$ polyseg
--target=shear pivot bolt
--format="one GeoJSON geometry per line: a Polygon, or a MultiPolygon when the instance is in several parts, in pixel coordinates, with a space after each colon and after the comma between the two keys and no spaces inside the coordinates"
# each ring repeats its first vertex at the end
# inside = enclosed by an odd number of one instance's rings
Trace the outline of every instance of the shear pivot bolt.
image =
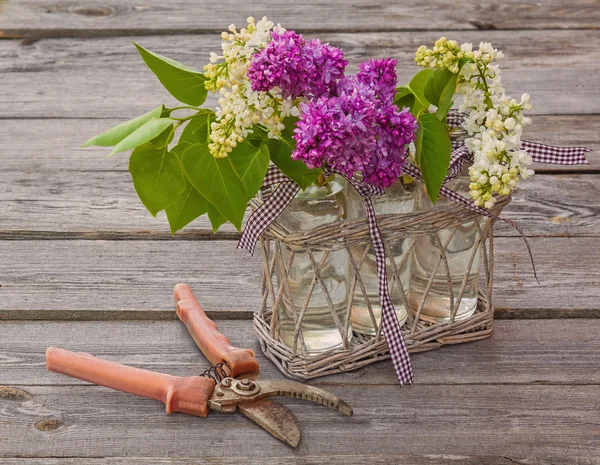
{"type": "Polygon", "coordinates": [[[251,380],[247,379],[242,379],[238,384],[238,389],[246,391],[250,391],[254,389],[255,385],[251,380]]]}

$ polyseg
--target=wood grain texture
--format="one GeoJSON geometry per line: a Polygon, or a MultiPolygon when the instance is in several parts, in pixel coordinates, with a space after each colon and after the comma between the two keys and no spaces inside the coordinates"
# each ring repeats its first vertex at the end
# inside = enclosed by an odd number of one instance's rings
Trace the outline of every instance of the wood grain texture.
{"type": "MultiPolygon", "coordinates": [[[[556,465],[600,465],[600,458],[588,457],[531,457],[495,456],[433,455],[385,455],[381,454],[355,455],[350,454],[334,456],[324,454],[319,456],[305,455],[295,457],[285,456],[286,465],[412,465],[556,465]]],[[[267,457],[263,455],[256,457],[224,455],[220,457],[196,457],[192,459],[159,457],[121,457],[99,458],[0,458],[0,465],[193,465],[227,465],[241,463],[245,465],[282,465],[282,457],[267,457]]]]}
{"type": "Polygon", "coordinates": [[[221,457],[226,450],[243,450],[244,455],[275,457],[312,455],[375,454],[403,455],[430,454],[501,456],[555,456],[565,459],[571,456],[597,457],[600,453],[598,416],[600,412],[600,391],[597,386],[503,385],[418,385],[402,389],[397,386],[370,386],[366,396],[364,386],[350,385],[327,386],[329,390],[345,399],[354,409],[354,417],[345,417],[324,407],[295,400],[285,400],[300,422],[303,436],[298,449],[292,450],[239,414],[211,414],[206,420],[182,415],[166,416],[161,403],[93,386],[16,386],[33,396],[31,400],[0,400],[0,448],[4,456],[65,457],[100,457],[123,456],[123,451],[132,456],[167,457],[221,457]],[[52,430],[41,430],[34,425],[52,420],[52,430]],[[360,440],[348,441],[360,432],[360,440]]]}
{"type": "Polygon", "coordinates": [[[138,33],[167,34],[189,32],[220,31],[232,22],[241,25],[247,16],[259,16],[268,12],[269,18],[291,29],[324,31],[405,30],[438,29],[466,30],[475,29],[493,30],[498,29],[596,28],[600,19],[597,4],[590,0],[567,3],[557,0],[543,2],[510,0],[494,6],[492,15],[486,5],[473,0],[454,2],[443,0],[429,1],[425,3],[416,1],[377,1],[361,0],[343,4],[321,0],[309,2],[283,2],[274,0],[246,3],[230,0],[215,3],[207,1],[198,2],[179,0],[167,4],[154,0],[144,2],[143,6],[130,0],[120,2],[100,0],[94,0],[81,3],[65,3],[53,0],[9,1],[0,17],[0,29],[5,37],[127,35],[138,33]]]}
{"type": "MultiPolygon", "coordinates": [[[[597,366],[600,355],[600,342],[597,337],[600,330],[600,319],[568,319],[564,320],[499,320],[494,323],[494,332],[490,338],[473,343],[446,346],[439,350],[414,354],[412,358],[417,385],[506,384],[600,385],[600,371],[597,366]]],[[[44,354],[47,347],[54,346],[76,351],[83,351],[102,358],[143,368],[183,376],[200,373],[211,364],[201,355],[181,321],[105,321],[101,322],[45,321],[5,321],[0,326],[0,338],[3,348],[0,354],[0,385],[88,385],[80,380],[58,376],[45,370],[44,354]]],[[[235,346],[254,349],[261,365],[261,376],[265,379],[283,379],[283,375],[263,356],[250,321],[217,319],[217,323],[221,332],[230,338],[235,346]]],[[[338,385],[398,385],[389,360],[354,371],[312,380],[311,384],[338,385]]],[[[365,396],[370,388],[365,387],[365,396]]]]}
{"type": "MultiPolygon", "coordinates": [[[[172,238],[164,211],[154,219],[137,198],[129,173],[121,171],[36,171],[13,171],[3,172],[4,183],[0,184],[0,202],[4,211],[0,221],[0,239],[17,240],[42,239],[140,239],[185,240],[237,239],[239,235],[231,224],[224,225],[215,235],[205,215],[172,238]]],[[[524,181],[504,215],[517,221],[528,236],[598,236],[600,229],[600,174],[586,175],[578,174],[539,175],[524,181]]],[[[500,221],[497,228],[498,236],[517,236],[515,230],[500,221]]]]}
{"type": "MultiPolygon", "coordinates": [[[[174,319],[172,291],[176,282],[187,282],[197,293],[200,300],[212,315],[230,318],[248,318],[259,305],[261,262],[259,256],[250,257],[245,251],[237,250],[231,241],[128,241],[33,240],[29,241],[0,241],[0,318],[51,319],[174,319]]],[[[495,244],[496,260],[494,300],[500,318],[506,313],[511,317],[535,316],[600,317],[600,274],[597,238],[579,237],[534,238],[530,240],[536,262],[540,284],[535,283],[525,247],[521,238],[497,238],[495,244]]]]}
{"type": "MultiPolygon", "coordinates": [[[[3,119],[0,125],[0,161],[2,165],[2,177],[8,171],[18,171],[26,173],[42,172],[47,173],[47,181],[52,181],[52,173],[57,171],[76,172],[82,177],[87,176],[86,171],[126,171],[128,164],[128,154],[124,153],[106,159],[109,149],[101,147],[80,148],[81,144],[89,138],[121,123],[125,119],[35,119],[31,120],[11,119],[3,119]],[[31,137],[34,129],[36,137],[31,137]]],[[[597,134],[600,123],[600,115],[537,115],[525,134],[525,139],[554,145],[573,146],[583,146],[595,150],[587,155],[591,165],[566,166],[542,164],[533,166],[537,173],[559,171],[600,172],[600,139],[597,134]]]]}
{"type": "MultiPolygon", "coordinates": [[[[25,45],[18,41],[0,40],[0,100],[3,104],[2,117],[55,117],[72,118],[77,117],[130,118],[146,112],[161,103],[172,104],[173,100],[142,62],[128,37],[89,39],[48,39],[25,45]]],[[[600,47],[600,35],[584,31],[553,31],[516,31],[509,34],[502,31],[467,31],[451,35],[461,41],[490,41],[506,53],[507,58],[503,65],[503,82],[509,94],[520,96],[524,91],[532,94],[533,114],[600,114],[600,88],[591,77],[600,73],[596,50],[600,47]]],[[[321,39],[343,48],[350,63],[349,72],[356,72],[359,62],[372,57],[391,56],[399,60],[399,83],[405,83],[418,69],[414,63],[414,54],[419,45],[433,43],[444,31],[431,32],[365,33],[350,34],[344,33],[318,34],[321,39]]],[[[191,66],[202,67],[207,61],[210,52],[220,49],[220,36],[216,34],[188,36],[145,36],[132,39],[142,45],[191,66]]],[[[207,103],[215,104],[214,98],[207,103]]]]}

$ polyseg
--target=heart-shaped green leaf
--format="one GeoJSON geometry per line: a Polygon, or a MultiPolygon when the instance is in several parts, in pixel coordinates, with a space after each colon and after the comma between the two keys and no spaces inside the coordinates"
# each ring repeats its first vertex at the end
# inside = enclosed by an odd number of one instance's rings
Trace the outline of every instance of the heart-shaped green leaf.
{"type": "MultiPolygon", "coordinates": [[[[207,213],[208,203],[206,199],[201,196],[186,177],[186,188],[182,195],[172,204],[165,210],[170,225],[171,233],[174,234],[179,230],[183,228],[197,218],[207,213]]],[[[193,144],[186,142],[180,142],[170,151],[176,155],[181,159],[184,151],[193,144]]]]}
{"type": "Polygon", "coordinates": [[[164,108],[163,104],[153,110],[136,118],[120,124],[89,140],[82,145],[82,147],[93,146],[113,146],[117,144],[141,126],[152,119],[159,118],[164,108]]]}
{"type": "Polygon", "coordinates": [[[255,196],[262,185],[269,165],[269,150],[266,146],[256,147],[247,141],[243,141],[236,146],[228,156],[238,175],[245,187],[248,201],[255,196]]]}
{"type": "Polygon", "coordinates": [[[113,149],[109,155],[109,157],[116,153],[122,152],[142,145],[161,135],[167,128],[173,124],[173,120],[169,118],[156,118],[150,120],[138,128],[117,144],[113,149]]]}
{"type": "Polygon", "coordinates": [[[429,102],[439,108],[440,99],[450,79],[455,75],[447,69],[436,69],[429,73],[424,89],[424,96],[429,102]]]}
{"type": "Polygon", "coordinates": [[[426,113],[419,118],[419,129],[416,142],[420,154],[417,161],[421,170],[422,176],[430,199],[435,203],[443,182],[449,168],[452,145],[445,126],[434,114],[426,113]]]}
{"type": "Polygon", "coordinates": [[[245,186],[235,170],[229,158],[214,158],[208,150],[208,144],[201,144],[197,143],[186,149],[183,155],[183,165],[186,176],[199,193],[218,209],[220,213],[240,230],[247,205],[247,195],[245,186]]]}
{"type": "Polygon", "coordinates": [[[207,94],[204,84],[205,78],[203,73],[156,53],[150,51],[134,43],[147,66],[148,66],[167,90],[178,100],[188,105],[199,106],[206,100],[207,94]]]}
{"type": "Polygon", "coordinates": [[[154,217],[160,211],[170,206],[182,195],[186,186],[186,180],[179,157],[174,153],[167,150],[166,146],[157,149],[152,143],[147,143],[136,148],[131,155],[129,165],[129,170],[132,176],[135,189],[142,202],[154,217]]]}
{"type": "Polygon", "coordinates": [[[205,198],[200,195],[190,182],[186,180],[186,185],[185,190],[181,196],[172,204],[166,208],[166,213],[170,226],[171,233],[174,234],[179,230],[183,228],[197,218],[203,215],[207,212],[207,208],[208,204],[205,198]]]}

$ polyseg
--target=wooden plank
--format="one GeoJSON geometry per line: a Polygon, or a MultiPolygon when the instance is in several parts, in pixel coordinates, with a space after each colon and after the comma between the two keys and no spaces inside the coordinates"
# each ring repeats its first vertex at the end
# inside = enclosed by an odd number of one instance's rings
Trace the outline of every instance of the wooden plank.
{"type": "Polygon", "coordinates": [[[463,385],[424,385],[401,389],[397,386],[370,386],[366,392],[364,386],[342,385],[329,388],[354,406],[354,417],[345,417],[324,407],[291,400],[286,402],[301,422],[303,437],[298,449],[292,450],[241,415],[215,413],[204,419],[181,415],[166,416],[160,403],[92,386],[16,386],[11,388],[26,391],[21,398],[0,399],[0,448],[4,457],[18,456],[49,457],[100,457],[123,456],[123,451],[134,457],[221,457],[224,451],[237,450],[248,456],[284,457],[290,455],[365,455],[386,453],[392,455],[436,454],[498,456],[554,456],[566,459],[572,456],[597,457],[600,453],[598,416],[600,412],[600,391],[597,386],[463,385]],[[358,434],[362,437],[360,441],[348,440],[358,434]]]}
{"type": "Polygon", "coordinates": [[[275,1],[244,3],[228,0],[213,4],[178,1],[170,3],[168,8],[157,0],[146,1],[143,8],[131,0],[121,2],[93,1],[66,4],[51,0],[31,0],[7,3],[0,19],[0,36],[9,37],[38,36],[85,36],[145,33],[171,34],[175,32],[198,32],[221,30],[232,22],[240,25],[246,17],[266,11],[272,20],[283,23],[284,27],[323,31],[347,31],[384,30],[393,31],[431,29],[467,30],[585,28],[595,29],[600,19],[597,6],[592,0],[585,0],[566,4],[558,0],[547,1],[542,3],[531,1],[507,1],[495,7],[493,13],[475,0],[453,3],[441,1],[430,1],[425,4],[416,1],[394,2],[361,0],[341,5],[337,2],[313,1],[308,9],[306,4],[275,1]]]}
{"type": "MultiPolygon", "coordinates": [[[[555,465],[600,465],[600,458],[588,457],[569,457],[565,458],[549,457],[518,457],[504,456],[500,457],[484,456],[428,455],[384,455],[380,453],[365,455],[343,455],[333,456],[326,453],[320,456],[308,455],[291,456],[291,452],[284,460],[286,465],[387,465],[391,464],[398,465],[544,465],[550,464],[555,465]]],[[[19,458],[0,459],[0,465],[190,465],[190,460],[185,458],[127,457],[95,458],[19,458]]],[[[194,457],[194,464],[227,465],[234,463],[242,463],[246,465],[281,465],[283,457],[266,457],[262,455],[258,457],[238,456],[202,457],[194,457]]]]}
{"type": "MultiPolygon", "coordinates": [[[[2,117],[98,117],[129,118],[148,111],[162,101],[169,105],[174,102],[143,63],[128,37],[88,39],[49,39],[26,45],[17,41],[0,41],[0,101],[4,102],[2,117]]],[[[508,34],[502,31],[468,31],[453,36],[463,41],[490,41],[508,55],[503,67],[503,81],[509,92],[517,96],[526,91],[531,94],[534,107],[531,114],[600,114],[600,88],[590,76],[600,73],[597,51],[600,46],[600,35],[582,31],[518,31],[508,34]]],[[[321,38],[343,48],[350,63],[349,72],[356,71],[358,63],[371,57],[392,56],[399,60],[399,80],[405,83],[417,70],[413,55],[420,44],[431,43],[445,32],[364,33],[354,34],[340,33],[320,34],[321,38]]],[[[143,45],[189,65],[203,67],[210,51],[219,50],[219,34],[196,36],[146,36],[133,39],[143,45]]]]}
{"type": "MultiPolygon", "coordinates": [[[[567,319],[563,320],[499,320],[495,322],[492,337],[475,343],[447,346],[435,351],[413,354],[412,359],[416,377],[415,389],[423,385],[484,384],[529,384],[600,385],[600,372],[597,368],[600,357],[600,342],[596,336],[600,330],[600,319],[567,319]]],[[[71,378],[58,376],[45,370],[44,351],[51,346],[86,352],[102,358],[143,368],[183,376],[200,373],[211,365],[200,353],[180,321],[109,321],[99,322],[5,321],[0,324],[0,338],[2,345],[0,385],[83,385],[88,384],[71,378]]],[[[216,320],[221,332],[227,335],[235,346],[252,348],[258,356],[263,379],[283,379],[283,375],[263,355],[250,321],[228,320],[216,320]]],[[[310,382],[329,385],[397,385],[398,381],[388,360],[351,372],[316,379],[310,382]]]]}
{"type": "MultiPolygon", "coordinates": [[[[171,297],[173,287],[178,281],[187,282],[196,290],[207,310],[227,318],[248,318],[259,305],[261,264],[260,256],[250,257],[229,241],[123,241],[34,240],[30,241],[0,241],[0,318],[37,319],[173,319],[174,315],[171,297]]],[[[494,300],[499,316],[522,317],[600,317],[600,273],[597,238],[589,237],[540,237],[530,239],[541,284],[535,282],[524,244],[520,238],[499,238],[495,241],[496,263],[494,300]]]]}
{"type": "MultiPolygon", "coordinates": [[[[126,171],[128,164],[128,154],[124,153],[106,159],[109,150],[102,147],[79,147],[85,140],[110,128],[124,121],[124,119],[77,119],[73,120],[53,119],[37,119],[25,121],[20,119],[4,119],[0,125],[0,138],[2,145],[0,156],[2,171],[43,172],[55,172],[60,171],[81,173],[80,176],[87,176],[82,172],[91,171],[126,171]],[[35,128],[35,137],[31,137],[31,132],[26,128],[35,128]]],[[[538,115],[533,118],[533,124],[526,129],[525,138],[528,140],[563,146],[585,146],[595,151],[587,154],[591,165],[566,166],[542,164],[533,166],[537,173],[544,173],[556,171],[600,172],[600,142],[597,129],[600,125],[600,115],[538,115]],[[560,126],[560,131],[555,130],[560,126]]],[[[45,181],[52,182],[54,174],[45,181]]]]}
{"type": "MultiPolygon", "coordinates": [[[[65,171],[48,172],[35,170],[23,172],[17,171],[2,172],[6,183],[0,185],[0,199],[4,212],[0,222],[0,239],[17,240],[40,239],[149,239],[172,240],[167,220],[163,212],[155,220],[137,198],[129,173],[121,171],[91,171],[87,172],[65,171]]],[[[519,222],[526,234],[532,236],[597,236],[600,229],[600,174],[586,175],[569,174],[565,175],[538,175],[524,182],[505,212],[506,216],[519,222]]],[[[215,236],[206,217],[202,217],[174,237],[175,240],[237,239],[239,235],[232,225],[224,225],[215,236]]],[[[497,229],[498,236],[515,236],[518,232],[503,223],[499,223],[497,229]]]]}

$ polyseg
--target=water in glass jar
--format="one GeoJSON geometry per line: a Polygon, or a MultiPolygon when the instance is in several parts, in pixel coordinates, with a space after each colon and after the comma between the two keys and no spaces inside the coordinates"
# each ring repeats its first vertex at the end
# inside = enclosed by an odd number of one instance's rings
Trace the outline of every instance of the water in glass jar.
{"type": "MultiPolygon", "coordinates": [[[[287,268],[287,279],[281,268],[277,264],[277,278],[278,286],[284,285],[284,278],[290,293],[284,291],[279,309],[279,332],[281,341],[301,353],[303,341],[308,353],[314,353],[342,347],[344,342],[341,331],[346,325],[347,297],[348,290],[346,273],[348,260],[346,250],[331,251],[296,252],[289,267],[291,250],[281,243],[283,260],[287,268]],[[308,301],[302,321],[298,339],[295,344],[296,317],[300,312],[308,301]],[[313,261],[320,266],[320,273],[326,292],[320,282],[316,279],[313,261]]],[[[345,203],[344,184],[337,178],[323,186],[312,186],[299,193],[281,215],[281,220],[294,231],[309,231],[319,226],[342,220],[345,216],[345,203]]],[[[352,331],[350,326],[346,339],[350,340],[352,331]]]]}
{"type": "MultiPolygon", "coordinates": [[[[375,334],[381,320],[381,307],[379,295],[379,283],[377,271],[376,258],[369,243],[353,245],[350,250],[357,266],[359,266],[359,275],[366,292],[366,297],[358,281],[355,287],[351,308],[353,330],[365,334],[375,334]],[[369,250],[361,266],[360,263],[367,246],[369,250]]],[[[407,318],[407,312],[399,285],[400,284],[407,295],[410,279],[411,256],[407,253],[411,243],[410,239],[399,238],[386,242],[391,252],[391,258],[386,247],[386,254],[388,285],[391,301],[395,308],[399,324],[403,325],[407,318]]],[[[373,206],[377,216],[385,215],[410,213],[414,210],[416,182],[405,182],[401,179],[385,191],[385,195],[372,197],[373,206]]],[[[349,185],[347,191],[349,219],[366,217],[363,198],[349,185]]],[[[349,275],[351,284],[355,274],[353,267],[349,262],[349,275]]]]}
{"type": "MultiPolygon", "coordinates": [[[[409,298],[409,303],[412,311],[416,312],[421,304],[426,289],[441,256],[440,245],[448,244],[445,249],[450,278],[448,282],[448,272],[443,260],[439,265],[428,292],[421,314],[424,319],[435,321],[447,321],[451,319],[452,311],[450,293],[451,287],[454,306],[456,306],[460,290],[466,276],[466,285],[455,316],[455,320],[466,319],[475,312],[477,303],[480,261],[480,245],[475,248],[478,236],[478,229],[476,223],[472,221],[460,225],[454,232],[454,227],[438,231],[439,243],[434,235],[423,236],[419,238],[413,251],[413,257],[409,298]]],[[[448,186],[464,195],[468,192],[469,175],[463,173],[448,186]]],[[[417,208],[422,209],[435,208],[430,202],[424,189],[420,188],[417,194],[417,208]]],[[[435,206],[447,205],[448,199],[439,199],[435,206]]]]}

